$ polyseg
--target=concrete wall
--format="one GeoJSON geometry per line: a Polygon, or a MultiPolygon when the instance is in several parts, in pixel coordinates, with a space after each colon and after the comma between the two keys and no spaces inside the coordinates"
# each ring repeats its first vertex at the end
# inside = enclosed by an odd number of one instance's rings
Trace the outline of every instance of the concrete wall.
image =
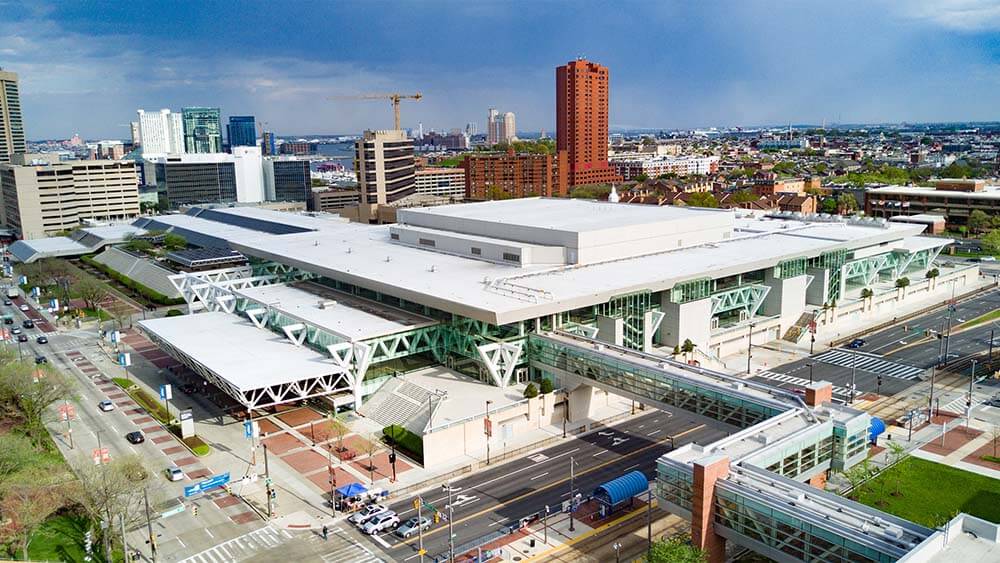
{"type": "MultiPolygon", "coordinates": [[[[511,436],[506,446],[523,446],[527,444],[521,436],[525,432],[546,426],[563,423],[563,409],[554,407],[557,397],[556,392],[544,395],[503,408],[491,411],[492,435],[490,446],[492,453],[499,454],[504,447],[505,435],[511,436]]],[[[436,468],[465,456],[480,457],[485,459],[486,441],[483,415],[470,418],[460,423],[425,435],[423,439],[424,445],[424,467],[428,469],[436,468]]]]}
{"type": "Polygon", "coordinates": [[[685,339],[691,339],[692,342],[701,347],[707,347],[711,337],[711,299],[708,298],[681,304],[669,302],[669,292],[663,292],[661,299],[661,310],[665,315],[659,330],[659,341],[663,345],[672,347],[683,343],[685,339]]]}
{"type": "Polygon", "coordinates": [[[807,289],[806,294],[806,302],[811,305],[821,306],[827,302],[829,296],[828,287],[830,275],[828,270],[824,268],[809,268],[806,273],[815,277],[807,289]]]}
{"type": "Polygon", "coordinates": [[[768,316],[779,316],[783,327],[788,327],[796,322],[805,309],[808,277],[804,275],[786,279],[781,279],[773,277],[773,269],[769,269],[766,274],[764,284],[771,288],[758,313],[768,316]]]}
{"type": "Polygon", "coordinates": [[[597,339],[612,344],[623,346],[624,328],[624,320],[619,318],[614,318],[601,315],[597,315],[596,322],[598,330],[597,339]]]}

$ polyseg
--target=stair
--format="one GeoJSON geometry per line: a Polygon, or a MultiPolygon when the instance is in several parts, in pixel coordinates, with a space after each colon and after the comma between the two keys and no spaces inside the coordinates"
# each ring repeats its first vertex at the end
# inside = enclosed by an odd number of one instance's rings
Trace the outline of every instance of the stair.
{"type": "Polygon", "coordinates": [[[815,311],[810,311],[808,312],[804,312],[799,318],[786,332],[783,336],[782,339],[789,342],[797,343],[807,331],[809,323],[816,319],[817,315],[815,311]]]}
{"type": "Polygon", "coordinates": [[[430,400],[430,410],[434,410],[438,403],[432,399],[437,396],[429,390],[401,378],[391,378],[377,391],[372,395],[358,412],[382,426],[400,425],[418,434],[422,433],[431,417],[428,407],[428,401],[430,400]]]}

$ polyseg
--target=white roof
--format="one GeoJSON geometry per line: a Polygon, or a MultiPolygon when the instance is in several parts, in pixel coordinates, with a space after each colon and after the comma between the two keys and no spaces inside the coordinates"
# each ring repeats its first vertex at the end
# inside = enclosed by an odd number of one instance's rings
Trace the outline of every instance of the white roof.
{"type": "Polygon", "coordinates": [[[165,341],[182,353],[193,359],[241,392],[245,392],[270,386],[286,384],[306,379],[320,377],[342,371],[329,358],[307,347],[294,345],[286,338],[265,329],[257,328],[247,320],[225,312],[204,312],[193,315],[145,320],[138,322],[143,329],[165,341]]]}
{"type": "Polygon", "coordinates": [[[938,189],[933,187],[907,186],[902,186],[895,185],[868,189],[867,192],[874,195],[883,194],[917,196],[933,196],[966,199],[1000,199],[1000,186],[986,186],[983,191],[963,191],[938,189]]]}
{"type": "Polygon", "coordinates": [[[263,304],[267,304],[287,315],[317,326],[351,341],[368,339],[437,324],[434,320],[385,305],[381,305],[369,300],[363,300],[348,294],[314,283],[307,282],[291,285],[278,284],[238,289],[236,293],[263,304]]]}

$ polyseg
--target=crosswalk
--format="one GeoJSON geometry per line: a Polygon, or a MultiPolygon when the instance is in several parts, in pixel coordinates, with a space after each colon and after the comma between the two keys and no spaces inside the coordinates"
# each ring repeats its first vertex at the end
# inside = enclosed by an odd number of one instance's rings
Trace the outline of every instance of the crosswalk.
{"type": "Polygon", "coordinates": [[[860,352],[850,351],[843,349],[832,349],[814,356],[815,360],[843,367],[851,368],[856,365],[857,370],[905,380],[917,380],[924,373],[924,369],[888,360],[881,356],[860,352]]]}
{"type": "MultiPolygon", "coordinates": [[[[758,377],[782,383],[788,383],[792,385],[805,387],[804,386],[809,384],[808,380],[803,378],[769,371],[761,371],[754,374],[754,377],[758,377]]],[[[838,396],[844,399],[850,398],[850,389],[839,386],[833,386],[832,391],[834,396],[838,396]]]]}
{"type": "Polygon", "coordinates": [[[343,562],[358,563],[385,563],[382,559],[376,556],[371,550],[344,534],[342,528],[336,528],[331,531],[329,543],[337,545],[333,548],[334,549],[323,554],[321,558],[324,563],[339,563],[343,562]]]}
{"type": "Polygon", "coordinates": [[[283,529],[277,529],[269,525],[222,543],[180,561],[180,563],[228,563],[241,561],[260,554],[260,552],[274,548],[290,540],[294,537],[291,533],[283,529]]]}

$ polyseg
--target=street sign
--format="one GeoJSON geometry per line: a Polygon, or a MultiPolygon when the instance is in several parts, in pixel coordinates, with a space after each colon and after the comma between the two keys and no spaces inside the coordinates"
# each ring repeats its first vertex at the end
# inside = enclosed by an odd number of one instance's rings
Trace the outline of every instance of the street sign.
{"type": "Polygon", "coordinates": [[[160,398],[163,400],[172,400],[172,386],[169,384],[162,384],[159,389],[160,398]]]}
{"type": "Polygon", "coordinates": [[[57,407],[60,415],[60,419],[64,421],[72,419],[75,417],[75,409],[73,405],[69,404],[64,404],[57,407]]]}
{"type": "Polygon", "coordinates": [[[189,497],[206,491],[215,488],[220,487],[226,484],[230,481],[230,473],[227,472],[222,474],[213,476],[193,485],[187,486],[184,487],[184,496],[189,497]]]}
{"type": "Polygon", "coordinates": [[[110,341],[113,343],[118,343],[120,339],[120,332],[116,330],[110,333],[110,341]]]}
{"type": "Polygon", "coordinates": [[[815,334],[816,334],[817,330],[817,325],[816,321],[810,321],[808,325],[808,329],[810,333],[815,334]]]}
{"type": "Polygon", "coordinates": [[[246,421],[243,423],[244,431],[244,435],[246,439],[251,439],[259,435],[259,422],[246,421]]]}
{"type": "Polygon", "coordinates": [[[92,452],[92,458],[95,465],[99,465],[110,462],[110,456],[108,448],[95,448],[92,452]]]}
{"type": "Polygon", "coordinates": [[[492,437],[492,421],[488,418],[484,418],[484,432],[487,438],[492,437]]]}
{"type": "Polygon", "coordinates": [[[118,364],[124,367],[128,367],[132,365],[130,353],[123,353],[125,352],[119,354],[118,359],[118,364]]]}

